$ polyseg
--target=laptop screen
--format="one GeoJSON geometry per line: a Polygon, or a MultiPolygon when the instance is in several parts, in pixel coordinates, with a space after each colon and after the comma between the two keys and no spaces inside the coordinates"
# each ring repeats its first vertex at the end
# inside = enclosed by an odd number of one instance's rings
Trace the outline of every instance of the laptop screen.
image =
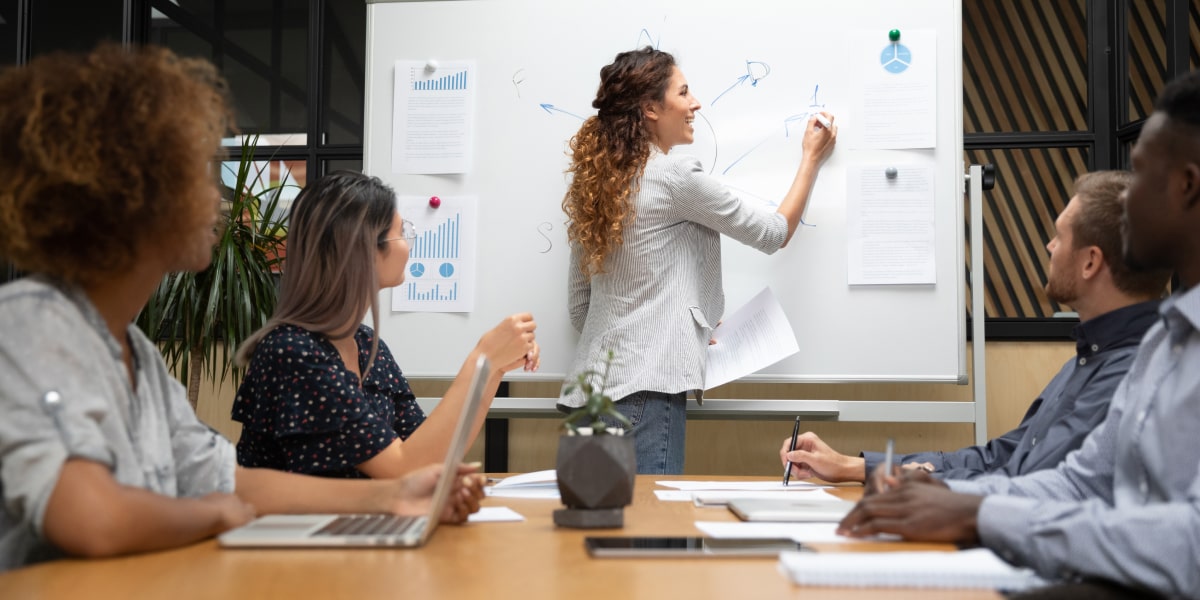
{"type": "Polygon", "coordinates": [[[490,368],[489,360],[481,353],[476,361],[475,368],[463,407],[460,413],[443,466],[443,471],[434,492],[427,524],[421,538],[422,544],[431,536],[450,497],[450,493],[457,478],[457,469],[468,449],[473,425],[479,414],[490,368]]]}

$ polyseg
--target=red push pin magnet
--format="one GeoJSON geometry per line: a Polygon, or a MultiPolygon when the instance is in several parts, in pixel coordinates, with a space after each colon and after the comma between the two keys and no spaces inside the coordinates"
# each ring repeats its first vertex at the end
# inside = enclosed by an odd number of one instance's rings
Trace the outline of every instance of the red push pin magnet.
{"type": "Polygon", "coordinates": [[[438,196],[432,196],[429,200],[429,204],[432,208],[436,209],[440,207],[441,201],[438,196]]]}

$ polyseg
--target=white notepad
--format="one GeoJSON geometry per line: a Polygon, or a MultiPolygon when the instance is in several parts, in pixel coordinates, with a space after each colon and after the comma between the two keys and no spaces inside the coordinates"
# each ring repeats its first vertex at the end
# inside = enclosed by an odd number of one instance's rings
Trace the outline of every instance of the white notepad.
{"type": "Polygon", "coordinates": [[[831,501],[804,497],[789,496],[784,498],[733,498],[728,501],[728,509],[743,521],[764,522],[840,522],[855,505],[855,503],[835,498],[831,501]]]}
{"type": "Polygon", "coordinates": [[[783,552],[780,557],[780,568],[795,584],[819,586],[870,587],[957,588],[1024,590],[1045,585],[1045,581],[1028,569],[1011,566],[985,547],[971,550],[944,552],[825,552],[817,553],[783,552]]]}

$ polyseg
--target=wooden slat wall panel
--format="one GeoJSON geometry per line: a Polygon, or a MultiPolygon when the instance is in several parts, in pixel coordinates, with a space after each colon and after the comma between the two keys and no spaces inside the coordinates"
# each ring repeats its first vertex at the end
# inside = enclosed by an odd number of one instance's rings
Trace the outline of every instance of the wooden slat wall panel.
{"type": "Polygon", "coordinates": [[[1044,287],[1048,255],[1045,246],[1054,234],[1054,221],[1069,201],[1073,179],[1087,170],[1088,158],[1086,149],[1080,148],[972,150],[967,152],[967,162],[973,164],[996,164],[998,174],[995,188],[986,194],[984,205],[985,281],[985,309],[988,317],[1023,318],[1051,317],[1054,312],[1067,309],[1045,298],[1044,287]]]}
{"type": "MultiPolygon", "coordinates": [[[[1088,130],[1086,0],[968,0],[963,3],[964,59],[964,133],[973,134],[1088,130]]],[[[985,256],[985,306],[988,317],[1017,318],[1047,317],[1063,308],[1045,298],[1044,287],[1048,256],[1044,246],[1053,235],[1053,222],[1067,201],[1071,180],[1087,169],[1087,151],[1080,148],[970,150],[966,153],[968,164],[991,163],[997,166],[997,186],[985,196],[984,230],[985,256]]]]}
{"type": "Polygon", "coordinates": [[[1078,131],[1087,129],[1086,33],[1084,0],[967,0],[963,5],[964,81],[964,132],[969,133],[1041,131],[1078,131]]]}
{"type": "MultiPolygon", "coordinates": [[[[1166,55],[1165,28],[1166,0],[1134,0],[1129,3],[1128,23],[1129,33],[1128,83],[1129,101],[1127,123],[1147,117],[1151,113],[1155,96],[1163,86],[1166,72],[1166,55]]],[[[1195,1],[1191,8],[1195,11],[1195,1]]]]}
{"type": "Polygon", "coordinates": [[[1193,70],[1200,67],[1200,0],[1192,0],[1189,9],[1190,16],[1189,23],[1190,53],[1190,68],[1193,70]]]}

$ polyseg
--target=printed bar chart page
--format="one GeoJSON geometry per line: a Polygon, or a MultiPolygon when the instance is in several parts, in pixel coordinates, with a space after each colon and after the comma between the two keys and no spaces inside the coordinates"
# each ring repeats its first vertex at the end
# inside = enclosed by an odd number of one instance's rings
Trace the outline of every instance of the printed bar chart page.
{"type": "Polygon", "coordinates": [[[474,308],[476,277],[476,263],[475,252],[477,213],[477,198],[473,196],[459,196],[441,197],[434,201],[426,196],[401,196],[398,200],[400,216],[414,224],[416,236],[409,244],[409,257],[404,281],[392,290],[392,310],[398,312],[471,312],[474,308]]]}
{"type": "Polygon", "coordinates": [[[472,62],[461,62],[439,65],[433,62],[395,61],[395,100],[393,120],[393,172],[409,174],[431,174],[466,173],[470,171],[473,150],[474,80],[475,69],[472,62]]]}

